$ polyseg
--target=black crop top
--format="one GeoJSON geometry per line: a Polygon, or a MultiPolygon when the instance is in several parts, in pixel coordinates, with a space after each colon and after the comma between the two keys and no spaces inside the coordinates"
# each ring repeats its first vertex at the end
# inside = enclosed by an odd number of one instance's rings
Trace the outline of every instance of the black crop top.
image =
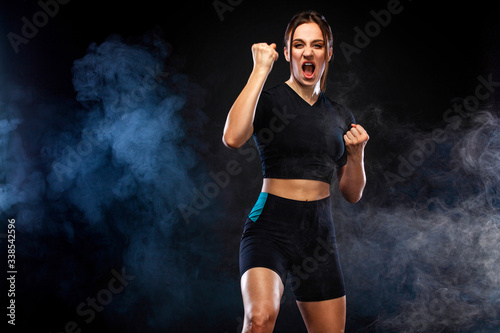
{"type": "Polygon", "coordinates": [[[318,180],[330,184],[334,171],[346,164],[347,159],[343,136],[355,121],[351,112],[342,106],[332,101],[321,92],[316,103],[312,106],[303,99],[285,82],[275,87],[261,93],[257,106],[253,123],[254,127],[253,137],[259,150],[264,178],[305,179],[318,180]]]}

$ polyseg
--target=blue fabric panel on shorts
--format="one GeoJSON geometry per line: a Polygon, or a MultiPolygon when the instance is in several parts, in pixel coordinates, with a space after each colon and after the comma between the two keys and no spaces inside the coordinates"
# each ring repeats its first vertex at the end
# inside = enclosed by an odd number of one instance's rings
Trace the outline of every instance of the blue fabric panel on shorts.
{"type": "Polygon", "coordinates": [[[252,209],[248,217],[254,222],[256,222],[262,212],[268,196],[268,193],[264,192],[261,192],[258,198],[256,203],[252,209]]]}

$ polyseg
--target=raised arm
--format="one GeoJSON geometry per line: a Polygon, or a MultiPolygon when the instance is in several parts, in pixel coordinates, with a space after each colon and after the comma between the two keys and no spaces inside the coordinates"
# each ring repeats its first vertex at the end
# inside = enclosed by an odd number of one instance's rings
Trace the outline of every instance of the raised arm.
{"type": "Polygon", "coordinates": [[[234,148],[239,148],[249,139],[253,132],[253,123],[256,106],[264,85],[275,61],[278,59],[278,54],[276,51],[276,44],[269,45],[265,43],[260,43],[252,45],[252,51],[254,64],[252,72],[247,83],[233,104],[228,114],[225,125],[222,140],[227,147],[234,148]]]}
{"type": "Polygon", "coordinates": [[[338,173],[338,179],[339,189],[344,198],[349,202],[354,203],[361,199],[366,182],[366,178],[364,166],[364,149],[369,139],[369,136],[365,129],[360,125],[351,124],[352,128],[344,135],[344,139],[347,152],[347,164],[340,169],[338,173]]]}

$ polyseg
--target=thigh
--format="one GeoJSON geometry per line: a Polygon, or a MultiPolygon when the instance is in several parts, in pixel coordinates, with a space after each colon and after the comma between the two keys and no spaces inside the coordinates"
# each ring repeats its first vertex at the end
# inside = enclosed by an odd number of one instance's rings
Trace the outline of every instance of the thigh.
{"type": "Polygon", "coordinates": [[[284,290],[284,286],[281,277],[274,271],[270,269],[261,267],[256,267],[248,270],[241,276],[241,289],[245,312],[250,312],[255,310],[278,313],[281,299],[284,290]]]}
{"type": "Polygon", "coordinates": [[[298,307],[301,313],[309,333],[339,333],[344,332],[345,327],[346,307],[346,297],[344,296],[339,298],[316,302],[303,302],[297,301],[298,307]]]}

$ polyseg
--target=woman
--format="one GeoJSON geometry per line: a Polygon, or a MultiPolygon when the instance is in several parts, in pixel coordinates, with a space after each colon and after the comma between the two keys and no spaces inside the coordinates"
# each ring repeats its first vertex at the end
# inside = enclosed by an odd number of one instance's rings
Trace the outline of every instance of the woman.
{"type": "Polygon", "coordinates": [[[336,171],[339,190],[347,201],[354,203],[360,200],[366,181],[363,158],[365,145],[370,138],[362,126],[354,124],[354,118],[348,110],[328,99],[324,94],[328,63],[333,57],[331,29],[323,16],[313,10],[295,15],[289,23],[284,37],[284,55],[290,66],[290,78],[285,82],[262,93],[263,86],[278,56],[275,44],[258,43],[252,46],[254,65],[250,78],[228,113],[223,136],[223,143],[230,148],[239,148],[253,135],[261,157],[263,174],[262,192],[246,221],[240,246],[241,287],[245,313],[243,332],[273,332],[287,275],[291,274],[292,288],[308,332],[344,332],[346,305],[343,276],[338,257],[330,200],[330,187],[333,175],[336,171]]]}

